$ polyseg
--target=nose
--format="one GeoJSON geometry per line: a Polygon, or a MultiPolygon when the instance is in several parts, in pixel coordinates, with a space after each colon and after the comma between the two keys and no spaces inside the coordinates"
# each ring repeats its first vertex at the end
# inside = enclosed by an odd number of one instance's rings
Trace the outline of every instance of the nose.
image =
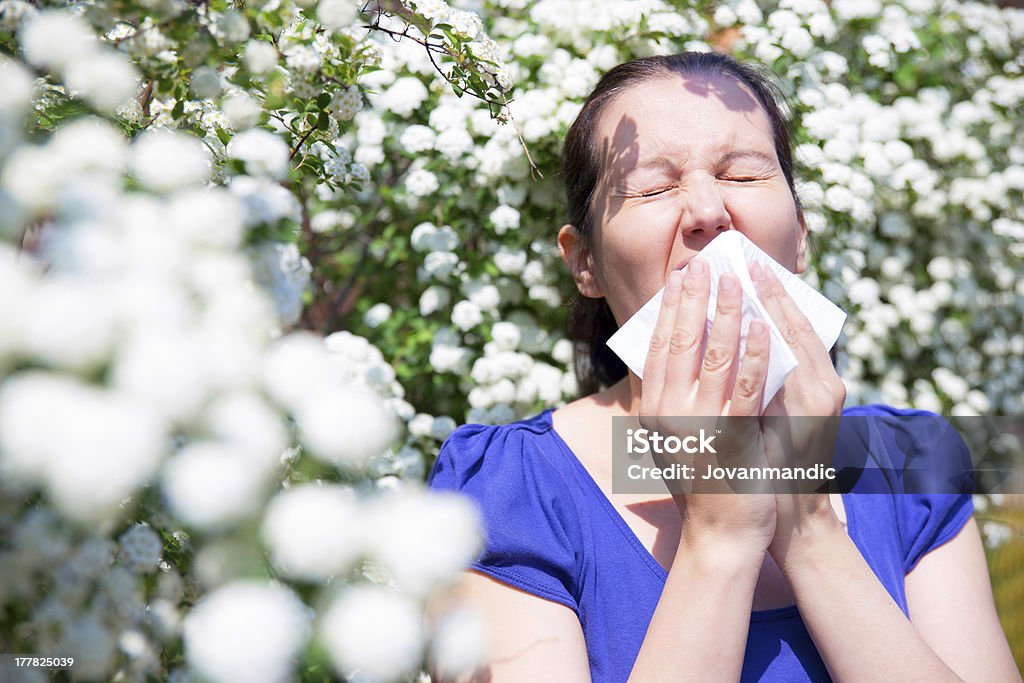
{"type": "Polygon", "coordinates": [[[699,249],[709,242],[720,233],[733,228],[732,221],[717,181],[714,177],[693,178],[684,189],[685,198],[679,221],[679,229],[683,239],[689,247],[699,249]]]}

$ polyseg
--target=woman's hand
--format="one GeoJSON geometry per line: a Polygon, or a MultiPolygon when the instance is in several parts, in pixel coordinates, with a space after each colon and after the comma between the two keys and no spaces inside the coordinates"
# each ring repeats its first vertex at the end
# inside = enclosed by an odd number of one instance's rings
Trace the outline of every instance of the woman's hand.
{"type": "MultiPolygon", "coordinates": [[[[761,300],[799,364],[786,380],[782,389],[768,405],[761,420],[767,459],[771,466],[807,467],[819,463],[830,465],[846,391],[845,386],[837,374],[827,351],[811,324],[770,269],[763,269],[756,263],[749,268],[761,300]]],[[[779,566],[784,567],[793,549],[813,538],[815,530],[839,523],[827,493],[799,493],[792,489],[775,495],[777,519],[774,537],[768,549],[779,566]]]]}
{"type": "Polygon", "coordinates": [[[716,454],[697,454],[692,457],[654,456],[660,467],[671,461],[694,466],[695,477],[679,492],[672,492],[683,518],[683,539],[707,548],[730,548],[745,556],[761,558],[776,532],[776,503],[769,484],[766,494],[720,493],[728,487],[721,482],[704,482],[699,478],[709,463],[748,467],[765,465],[765,443],[757,422],[768,368],[769,338],[767,326],[756,320],[749,328],[745,352],[741,360],[738,353],[741,318],[741,292],[738,278],[728,273],[719,280],[716,315],[706,350],[702,348],[710,286],[707,265],[699,258],[692,261],[685,276],[677,271],[669,275],[645,366],[639,413],[641,426],[664,436],[673,435],[681,439],[696,434],[699,428],[712,432],[721,416],[745,416],[751,419],[729,421],[730,427],[715,435],[716,454]],[[693,417],[699,419],[682,421],[665,418],[693,417]]]}

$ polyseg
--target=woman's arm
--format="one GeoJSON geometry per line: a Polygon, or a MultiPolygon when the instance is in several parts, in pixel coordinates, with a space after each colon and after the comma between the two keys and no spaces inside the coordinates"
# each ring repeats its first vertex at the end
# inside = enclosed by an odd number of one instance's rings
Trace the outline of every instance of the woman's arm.
{"type": "Polygon", "coordinates": [[[953,539],[924,556],[906,578],[905,583],[910,618],[924,641],[965,681],[1022,681],[995,610],[987,565],[977,524],[972,517],[953,539]]]}
{"type": "Polygon", "coordinates": [[[431,662],[432,679],[437,683],[519,683],[523,681],[588,683],[590,679],[588,655],[580,623],[575,613],[567,607],[524,592],[479,573],[467,571],[462,574],[451,590],[432,599],[428,607],[428,619],[437,622],[447,610],[459,607],[471,608],[482,617],[489,630],[486,663],[476,671],[455,677],[445,675],[445,662],[431,662]]]}
{"type": "Polygon", "coordinates": [[[739,681],[750,621],[753,594],[765,552],[751,552],[749,543],[743,546],[724,538],[693,539],[687,536],[685,529],[661,596],[629,678],[630,682],[739,681]]]}
{"type": "MultiPolygon", "coordinates": [[[[778,495],[776,533],[768,550],[794,590],[803,621],[833,679],[839,680],[907,680],[952,681],[1020,681],[994,613],[984,558],[973,521],[952,541],[924,558],[907,579],[908,610],[916,622],[912,625],[884,588],[836,517],[826,494],[778,495]],[[950,595],[953,603],[941,604],[950,595]]],[[[791,380],[817,376],[827,386],[837,379],[825,350],[808,321],[770,271],[755,276],[763,302],[800,362],[791,380]]],[[[795,415],[827,414],[800,405],[807,392],[795,391],[769,406],[769,411],[781,404],[780,413],[795,415]]]]}
{"type": "Polygon", "coordinates": [[[793,589],[804,623],[834,680],[1020,681],[993,610],[983,555],[971,521],[953,541],[925,557],[907,580],[908,605],[915,622],[911,623],[883,587],[841,525],[827,521],[807,525],[791,538],[785,556],[775,558],[793,589]]]}

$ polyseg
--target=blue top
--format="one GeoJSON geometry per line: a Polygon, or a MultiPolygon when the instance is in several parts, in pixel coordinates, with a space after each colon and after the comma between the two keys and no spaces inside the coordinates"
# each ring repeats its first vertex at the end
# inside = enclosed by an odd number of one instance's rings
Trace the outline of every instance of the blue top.
{"type": "MultiPolygon", "coordinates": [[[[573,609],[582,624],[593,683],[626,682],[667,579],[666,571],[652,556],[552,426],[551,408],[531,418],[504,426],[463,425],[444,443],[427,481],[431,488],[460,491],[479,503],[486,529],[485,547],[471,568],[506,584],[573,609]]],[[[894,601],[907,613],[904,578],[924,555],[954,537],[974,512],[971,497],[966,494],[869,494],[842,493],[849,535],[894,601]]],[[[828,673],[794,605],[782,608],[752,612],[741,681],[828,681],[828,673]]],[[[934,426],[945,421],[905,421],[904,416],[931,416],[924,412],[898,410],[883,406],[867,406],[846,410],[843,415],[872,415],[870,433],[840,438],[857,452],[886,453],[886,457],[898,461],[900,451],[945,449],[943,460],[963,460],[967,448],[954,432],[936,443],[934,426]]]]}

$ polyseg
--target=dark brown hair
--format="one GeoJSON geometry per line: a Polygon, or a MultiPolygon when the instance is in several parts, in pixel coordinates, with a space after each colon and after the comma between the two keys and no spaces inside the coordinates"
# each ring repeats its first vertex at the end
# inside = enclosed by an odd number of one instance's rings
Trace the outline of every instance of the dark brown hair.
{"type": "MultiPolygon", "coordinates": [[[[629,88],[651,80],[675,74],[683,76],[728,76],[747,86],[770,118],[776,155],[799,211],[800,207],[795,190],[788,118],[785,111],[785,98],[764,69],[740,62],[727,55],[711,52],[684,52],[675,55],[647,57],[618,65],[606,73],[599,81],[567,133],[562,154],[562,175],[564,179],[567,203],[567,222],[577,227],[588,252],[592,249],[593,226],[590,213],[598,180],[602,170],[600,154],[595,139],[597,124],[604,109],[611,100],[629,88]]],[[[625,377],[629,370],[606,344],[618,326],[605,299],[588,298],[578,294],[570,305],[568,317],[568,337],[574,346],[575,370],[581,394],[586,395],[613,384],[625,377]]]]}

